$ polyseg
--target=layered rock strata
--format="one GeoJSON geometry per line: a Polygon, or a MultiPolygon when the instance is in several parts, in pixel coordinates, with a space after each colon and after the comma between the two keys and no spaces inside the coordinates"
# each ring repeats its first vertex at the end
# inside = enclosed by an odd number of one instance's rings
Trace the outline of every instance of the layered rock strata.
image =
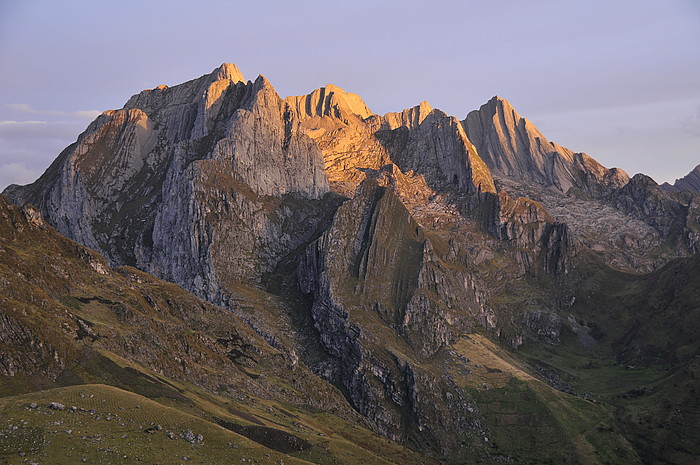
{"type": "Polygon", "coordinates": [[[10,187],[6,193],[17,203],[33,203],[60,232],[105,254],[112,263],[133,265],[177,283],[213,301],[219,300],[222,281],[258,281],[263,273],[272,271],[280,258],[312,235],[318,220],[315,209],[329,189],[320,149],[302,132],[269,82],[263,77],[247,83],[234,65],[223,65],[211,74],[171,88],[161,87],[134,95],[121,110],[105,112],[93,122],[74,144],[67,148],[37,182],[24,188],[10,187]]]}
{"type": "Polygon", "coordinates": [[[565,193],[573,187],[591,186],[596,183],[618,187],[625,185],[629,178],[622,170],[616,169],[608,170],[586,154],[574,152],[553,142],[548,141],[530,121],[520,116],[508,101],[496,96],[477,110],[470,112],[462,123],[468,136],[474,143],[480,155],[495,176],[516,179],[521,182],[530,182],[553,188],[565,193]]]}
{"type": "MultiPolygon", "coordinates": [[[[558,344],[564,323],[560,315],[572,307],[579,251],[594,251],[613,264],[637,270],[653,268],[673,257],[697,251],[699,208],[693,193],[667,194],[647,178],[605,168],[584,154],[578,154],[550,142],[505,101],[497,97],[461,121],[423,103],[398,113],[376,116],[359,97],[330,84],[305,96],[281,99],[264,76],[247,83],[234,65],[223,65],[212,73],[171,88],[163,86],[134,95],[121,110],[105,112],[59,157],[37,182],[28,186],[11,186],[6,192],[16,204],[33,203],[58,231],[106,255],[111,264],[132,265],[178,284],[240,316],[293,366],[300,362],[341,389],[354,408],[386,436],[442,456],[455,453],[485,438],[479,410],[468,393],[440,370],[455,363],[449,347],[466,335],[479,330],[515,349],[527,340],[558,344]]],[[[15,339],[22,336],[11,323],[3,322],[15,339]]]]}
{"type": "Polygon", "coordinates": [[[650,179],[642,181],[638,174],[632,179],[623,171],[617,168],[607,169],[584,153],[576,153],[547,140],[530,121],[520,116],[507,100],[495,97],[478,110],[472,111],[462,123],[468,136],[491,171],[498,185],[515,196],[531,198],[541,203],[556,221],[568,224],[573,235],[584,245],[604,255],[609,262],[624,270],[642,272],[656,269],[673,258],[693,253],[698,247],[696,236],[699,218],[688,214],[696,200],[689,193],[684,196],[667,195],[650,179]]]}
{"type": "Polygon", "coordinates": [[[446,453],[454,449],[465,428],[473,431],[477,417],[469,400],[446,379],[435,378],[424,366],[425,362],[463,334],[471,332],[482,321],[484,310],[475,290],[473,278],[468,272],[452,267],[437,256],[431,243],[395,194],[385,171],[369,177],[360,185],[354,198],[340,207],[330,228],[306,249],[298,267],[301,290],[313,296],[312,315],[324,345],[333,357],[333,370],[325,375],[342,386],[356,410],[372,420],[378,429],[390,437],[446,453]],[[435,398],[431,393],[440,392],[446,397],[435,398]]]}
{"type": "Polygon", "coordinates": [[[665,182],[660,187],[669,192],[684,192],[682,191],[700,192],[700,165],[698,165],[690,172],[685,176],[675,181],[673,185],[665,182]]]}

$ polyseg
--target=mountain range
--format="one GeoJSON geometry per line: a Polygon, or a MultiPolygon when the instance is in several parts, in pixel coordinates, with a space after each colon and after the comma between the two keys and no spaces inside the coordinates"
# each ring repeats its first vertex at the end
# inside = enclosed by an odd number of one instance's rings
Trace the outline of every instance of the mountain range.
{"type": "Polygon", "coordinates": [[[264,76],[248,82],[233,64],[224,64],[211,73],[171,88],[164,85],[133,95],[121,109],[103,112],[32,185],[7,187],[0,204],[1,345],[0,415],[10,426],[0,432],[0,457],[15,461],[32,456],[109,462],[119,455],[164,463],[227,463],[231,460],[258,463],[689,463],[699,460],[700,339],[696,323],[700,314],[700,187],[697,168],[676,184],[659,186],[645,174],[630,175],[549,141],[505,99],[495,97],[461,121],[423,102],[396,114],[375,115],[359,96],[329,84],[306,95],[282,99],[264,76]],[[95,398],[104,399],[121,422],[92,422],[95,398]],[[85,441],[47,421],[54,417],[84,432],[85,441]],[[71,401],[76,410],[46,407],[71,401]],[[138,404],[154,418],[132,414],[138,404]]]}

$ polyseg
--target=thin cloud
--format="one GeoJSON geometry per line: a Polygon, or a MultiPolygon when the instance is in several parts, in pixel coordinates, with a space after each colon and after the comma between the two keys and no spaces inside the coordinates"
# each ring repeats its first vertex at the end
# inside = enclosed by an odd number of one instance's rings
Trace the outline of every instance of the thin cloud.
{"type": "Polygon", "coordinates": [[[15,126],[31,125],[44,124],[48,124],[48,122],[44,121],[25,121],[3,120],[5,121],[0,121],[0,126],[8,126],[6,127],[15,126]]]}
{"type": "Polygon", "coordinates": [[[9,184],[25,184],[34,180],[42,173],[64,148],[76,140],[78,134],[84,130],[85,123],[77,120],[52,122],[46,121],[21,121],[5,120],[0,122],[0,192],[9,184]]]}
{"type": "Polygon", "coordinates": [[[76,139],[77,135],[84,129],[84,123],[59,121],[55,122],[43,121],[22,121],[6,120],[0,122],[0,141],[9,144],[4,146],[6,150],[12,147],[9,143],[19,142],[24,145],[38,139],[61,139],[70,142],[76,139]]]}
{"type": "Polygon", "coordinates": [[[615,133],[619,136],[627,136],[631,135],[635,133],[634,129],[630,126],[619,126],[615,125],[613,127],[615,131],[615,133]]]}
{"type": "Polygon", "coordinates": [[[24,162],[12,162],[10,163],[4,163],[0,164],[0,193],[6,187],[11,184],[21,184],[19,185],[27,184],[37,179],[41,173],[41,169],[29,169],[24,162]]]}
{"type": "Polygon", "coordinates": [[[698,106],[697,110],[695,115],[687,116],[681,120],[681,129],[684,134],[695,137],[700,137],[700,106],[698,106]]]}
{"type": "Polygon", "coordinates": [[[94,119],[102,113],[97,110],[89,110],[70,112],[50,110],[40,110],[33,108],[30,104],[20,103],[5,104],[5,106],[10,109],[19,112],[24,113],[41,115],[62,116],[81,119],[87,119],[91,120],[94,119]]]}

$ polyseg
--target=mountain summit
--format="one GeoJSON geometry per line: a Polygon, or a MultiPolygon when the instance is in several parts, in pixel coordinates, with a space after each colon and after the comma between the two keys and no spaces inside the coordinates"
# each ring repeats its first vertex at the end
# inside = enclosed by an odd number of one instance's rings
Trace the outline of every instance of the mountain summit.
{"type": "Polygon", "coordinates": [[[700,192],[700,165],[698,165],[690,172],[685,176],[675,181],[673,185],[666,183],[662,184],[661,187],[666,190],[672,192],[680,192],[685,191],[700,192]]]}
{"type": "Polygon", "coordinates": [[[520,116],[507,100],[495,96],[479,109],[469,113],[463,123],[468,136],[475,142],[479,153],[495,175],[521,181],[528,181],[555,188],[565,193],[572,187],[582,188],[592,178],[597,181],[611,180],[615,187],[621,187],[630,179],[622,170],[616,170],[612,173],[587,155],[574,152],[555,143],[548,141],[530,121],[520,116]]]}
{"type": "MultiPolygon", "coordinates": [[[[685,461],[700,453],[694,440],[700,432],[695,411],[700,337],[691,322],[700,314],[697,253],[700,249],[700,201],[694,192],[667,192],[645,175],[630,176],[549,141],[505,100],[495,97],[461,121],[424,102],[400,112],[375,115],[359,96],[330,84],[304,95],[282,99],[264,76],[246,82],[236,66],[226,63],[209,74],[173,87],[159,86],[132,96],[122,109],[105,111],[29,186],[9,186],[4,193],[18,208],[1,201],[0,285],[6,290],[0,322],[0,342],[12,348],[0,361],[0,369],[30,377],[41,371],[44,385],[57,387],[105,380],[162,401],[160,392],[175,397],[177,409],[198,415],[216,432],[223,428],[274,451],[294,455],[284,461],[387,463],[641,463],[685,461]],[[15,272],[25,255],[35,261],[37,253],[46,256],[45,270],[15,272]],[[51,286],[40,299],[16,289],[35,289],[39,281],[51,286]],[[62,326],[51,334],[40,328],[54,317],[62,326]],[[130,367],[118,370],[95,354],[130,367]],[[43,347],[39,358],[28,357],[31,347],[43,347]],[[80,275],[80,287],[69,283],[71,272],[80,275]],[[170,291],[158,279],[177,284],[170,291]],[[673,439],[658,432],[671,428],[673,439]],[[22,234],[36,238],[36,248],[22,234]]],[[[208,440],[191,442],[206,452],[208,440]]]]}

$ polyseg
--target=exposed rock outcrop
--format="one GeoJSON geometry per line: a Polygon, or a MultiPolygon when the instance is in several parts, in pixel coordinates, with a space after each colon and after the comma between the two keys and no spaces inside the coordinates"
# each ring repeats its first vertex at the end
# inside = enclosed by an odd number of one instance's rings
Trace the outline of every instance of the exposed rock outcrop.
{"type": "Polygon", "coordinates": [[[604,254],[610,263],[622,269],[640,272],[657,268],[673,257],[684,256],[696,249],[694,220],[687,217],[685,210],[692,203],[690,199],[673,198],[660,191],[651,179],[647,182],[631,179],[623,170],[606,168],[584,153],[577,153],[548,141],[532,123],[518,114],[506,100],[495,97],[476,111],[472,111],[462,123],[468,135],[493,174],[498,186],[512,195],[537,200],[557,222],[567,224],[571,233],[582,245],[604,254]]]}
{"type": "MultiPolygon", "coordinates": [[[[571,322],[563,317],[589,267],[604,267],[603,262],[635,271],[652,269],[674,257],[699,251],[700,208],[696,193],[665,193],[649,178],[603,167],[593,159],[550,142],[504,100],[495,98],[461,122],[424,102],[401,112],[376,116],[359,97],[330,84],[307,95],[281,99],[264,76],[247,83],[234,65],[223,65],[212,73],[174,87],[160,86],[133,96],[121,110],[104,112],[31,186],[11,186],[6,192],[16,204],[33,203],[39,210],[26,205],[18,222],[22,228],[48,229],[50,224],[77,241],[106,255],[112,265],[132,265],[178,284],[225,308],[197,304],[190,319],[186,308],[145,292],[137,300],[148,311],[168,313],[183,327],[212,333],[210,314],[227,321],[214,339],[160,327],[134,305],[102,296],[81,296],[80,304],[106,306],[120,326],[153,325],[155,346],[168,346],[168,338],[188,355],[164,362],[162,369],[180,376],[184,371],[209,388],[228,379],[219,371],[211,380],[191,364],[208,362],[207,368],[251,368],[260,354],[283,373],[296,369],[311,377],[307,367],[339,388],[355,409],[385,436],[458,463],[489,456],[483,418],[475,399],[488,399],[486,383],[474,384],[470,362],[459,357],[453,346],[478,331],[513,349],[529,341],[559,344],[571,322]],[[235,332],[231,320],[246,327],[235,332]]],[[[95,344],[154,367],[161,358],[161,349],[136,353],[144,331],[128,341],[106,327],[69,312],[70,336],[82,344],[95,344]]],[[[128,288],[140,275],[134,270],[113,271],[98,254],[81,248],[77,255],[101,280],[115,279],[128,288]]],[[[35,347],[41,338],[22,324],[16,312],[0,321],[6,333],[2,343],[35,347]]],[[[11,355],[22,364],[49,365],[56,373],[66,357],[49,361],[53,349],[46,346],[36,355],[11,355]]],[[[487,350],[501,366],[512,366],[494,348],[487,350]]],[[[315,378],[306,385],[334,390],[315,378]]],[[[292,390],[277,394],[288,400],[295,395],[292,390]]],[[[0,369],[10,374],[7,356],[0,369]]],[[[248,384],[265,389],[263,381],[248,384]]],[[[518,380],[532,380],[519,372],[518,380]]]]}
{"type": "Polygon", "coordinates": [[[486,204],[491,205],[486,218],[488,228],[496,238],[507,241],[521,252],[515,254],[514,259],[522,264],[525,270],[534,273],[542,270],[552,275],[562,275],[567,273],[573,253],[574,244],[566,224],[555,222],[541,205],[537,202],[523,197],[513,198],[509,197],[507,193],[502,191],[496,196],[492,196],[492,201],[486,204]]]}
{"type": "Polygon", "coordinates": [[[329,117],[342,120],[346,124],[350,123],[349,118],[356,117],[354,118],[365,119],[374,115],[361,98],[361,97],[355,94],[346,92],[342,89],[332,84],[328,84],[327,86],[320,88],[305,96],[289,97],[285,99],[290,111],[296,118],[303,119],[329,117]]]}
{"type": "Polygon", "coordinates": [[[548,141],[532,123],[518,114],[509,102],[496,96],[477,110],[470,112],[462,123],[470,140],[474,143],[480,155],[495,176],[516,179],[522,182],[530,182],[553,188],[565,193],[572,187],[587,188],[593,183],[601,183],[617,187],[623,186],[629,178],[622,170],[607,170],[586,154],[576,153],[555,143],[548,141]]]}
{"type": "Polygon", "coordinates": [[[302,120],[302,125],[308,135],[316,140],[323,152],[327,174],[335,190],[350,197],[364,177],[357,169],[377,169],[392,162],[406,175],[423,177],[430,188],[436,191],[455,189],[472,195],[484,192],[496,192],[489,170],[483,162],[457,119],[431,107],[426,101],[400,113],[388,113],[382,117],[372,114],[363,102],[355,95],[330,85],[305,96],[286,98],[293,113],[302,120]]]}
{"type": "Polygon", "coordinates": [[[698,165],[690,172],[685,176],[675,181],[673,185],[664,182],[660,187],[668,192],[677,192],[690,191],[700,193],[700,165],[698,165]]]}
{"type": "Polygon", "coordinates": [[[700,209],[700,199],[697,194],[686,192],[670,195],[658,186],[654,180],[642,174],[637,174],[622,188],[613,192],[610,199],[613,205],[652,226],[672,246],[681,250],[685,250],[695,253],[700,249],[699,235],[700,229],[700,217],[698,213],[700,209]]]}
{"type": "Polygon", "coordinates": [[[340,207],[330,228],[307,249],[299,265],[299,278],[302,291],[313,295],[312,315],[324,345],[335,358],[335,380],[342,386],[357,410],[372,420],[380,431],[395,439],[428,444],[432,449],[445,452],[455,449],[454,436],[473,417],[466,409],[470,402],[445,379],[435,379],[421,367],[421,360],[434,356],[442,348],[454,342],[459,335],[472,331],[482,320],[482,309],[473,287],[473,279],[467,272],[453,268],[436,256],[428,239],[395,194],[385,171],[362,182],[354,199],[340,207]],[[451,401],[426,395],[437,390],[446,394],[451,401]]]}
{"type": "Polygon", "coordinates": [[[463,127],[457,119],[449,116],[439,110],[431,110],[426,101],[421,104],[400,114],[389,114],[384,117],[385,121],[377,136],[387,149],[393,162],[404,172],[412,172],[424,176],[428,185],[436,191],[442,191],[453,189],[472,195],[478,195],[485,192],[496,192],[489,170],[480,157],[464,131],[463,127]]]}
{"type": "Polygon", "coordinates": [[[64,234],[107,255],[112,263],[133,265],[180,284],[213,301],[220,300],[221,281],[259,281],[261,274],[273,270],[278,259],[311,237],[318,219],[314,209],[329,190],[321,153],[314,142],[301,132],[286,107],[265,77],[246,83],[234,65],[223,65],[212,73],[178,86],[148,90],[132,97],[122,110],[104,112],[79,138],[77,142],[66,149],[37,182],[26,187],[11,186],[6,193],[18,204],[29,202],[39,207],[47,221],[64,234]]]}
{"type": "Polygon", "coordinates": [[[336,192],[347,197],[352,197],[355,190],[365,176],[359,169],[378,169],[390,162],[388,155],[374,135],[379,122],[378,117],[371,112],[363,101],[356,94],[348,93],[336,86],[328,85],[305,96],[289,97],[285,99],[289,113],[300,122],[300,128],[317,143],[323,154],[325,171],[332,189],[336,192]]]}
{"type": "MultiPolygon", "coordinates": [[[[34,390],[52,387],[95,382],[120,385],[148,396],[182,396],[154,378],[139,375],[131,365],[123,369],[109,358],[120,357],[163,376],[200,386],[210,392],[227,390],[221,386],[228,386],[238,397],[243,393],[273,400],[285,400],[298,405],[333,410],[342,417],[356,420],[360,419],[335,388],[315,376],[307,367],[291,364],[286,356],[272,347],[243,321],[230,311],[199,299],[178,287],[130,267],[110,268],[102,256],[62,236],[39,220],[36,212],[11,205],[5,196],[0,195],[0,364],[3,390],[9,385],[19,387],[27,379],[34,390]],[[287,380],[293,379],[299,391],[292,391],[256,373],[287,380]]],[[[244,297],[252,307],[255,299],[249,295],[244,297]]]]}

